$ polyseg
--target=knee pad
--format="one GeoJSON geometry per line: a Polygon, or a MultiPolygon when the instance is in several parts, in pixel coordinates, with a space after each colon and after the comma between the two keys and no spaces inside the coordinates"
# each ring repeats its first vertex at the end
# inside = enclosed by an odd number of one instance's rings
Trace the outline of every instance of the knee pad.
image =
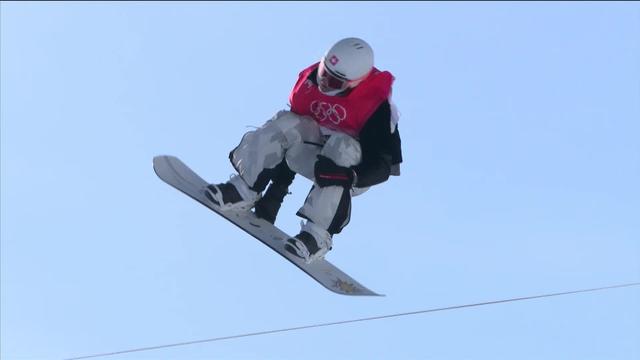
{"type": "Polygon", "coordinates": [[[333,134],[326,142],[321,150],[320,154],[334,161],[338,166],[348,167],[357,165],[361,162],[362,154],[360,143],[354,138],[345,134],[333,134]]]}

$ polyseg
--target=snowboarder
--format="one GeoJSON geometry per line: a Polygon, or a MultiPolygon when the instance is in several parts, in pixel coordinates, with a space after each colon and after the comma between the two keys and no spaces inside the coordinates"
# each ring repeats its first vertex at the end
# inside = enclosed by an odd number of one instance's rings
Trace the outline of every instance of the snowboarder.
{"type": "Polygon", "coordinates": [[[299,234],[287,240],[285,249],[309,263],[324,256],[332,247],[332,235],[339,233],[349,223],[352,197],[362,193],[372,186],[387,181],[390,175],[400,175],[399,167],[402,159],[397,109],[391,100],[393,77],[391,73],[374,68],[373,49],[363,39],[345,38],[333,45],[320,61],[301,71],[289,97],[291,109],[281,111],[259,128],[244,135],[239,145],[230,152],[229,157],[238,174],[225,183],[207,185],[206,197],[223,210],[253,210],[257,216],[273,223],[295,175],[299,174],[313,181],[314,185],[297,215],[304,218],[299,234]]]}

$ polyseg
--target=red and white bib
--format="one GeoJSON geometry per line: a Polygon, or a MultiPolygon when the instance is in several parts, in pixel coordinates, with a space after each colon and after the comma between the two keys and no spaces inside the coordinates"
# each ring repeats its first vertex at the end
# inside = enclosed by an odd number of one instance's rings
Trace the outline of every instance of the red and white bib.
{"type": "Polygon", "coordinates": [[[374,68],[369,76],[345,96],[331,96],[321,93],[318,88],[312,81],[307,79],[312,72],[317,69],[319,62],[302,71],[290,95],[291,111],[299,115],[312,117],[321,126],[357,137],[368,119],[383,102],[389,98],[394,79],[391,73],[374,68]]]}

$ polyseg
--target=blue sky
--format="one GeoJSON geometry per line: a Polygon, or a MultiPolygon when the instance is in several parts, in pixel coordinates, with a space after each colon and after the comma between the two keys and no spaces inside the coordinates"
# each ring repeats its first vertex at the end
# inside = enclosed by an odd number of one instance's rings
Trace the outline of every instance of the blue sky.
{"type": "MultiPolygon", "coordinates": [[[[640,7],[639,3],[453,3],[385,2],[233,3],[185,2],[29,3],[1,2],[1,358],[6,359],[54,359],[288,327],[638,281],[640,277],[640,7]],[[175,154],[212,183],[226,180],[232,172],[227,155],[251,126],[258,126],[287,105],[288,95],[300,69],[318,60],[332,43],[346,36],[363,37],[375,48],[377,66],[395,74],[394,99],[400,109],[404,159],[401,175],[355,199],[351,223],[336,239],[328,259],[385,298],[352,298],[332,294],[251,237],[157,179],[150,164],[154,155],[175,154]]],[[[113,359],[338,359],[640,359],[640,291],[637,287],[294,332],[122,355],[113,359]]],[[[276,224],[290,233],[299,230],[295,214],[310,187],[309,181],[298,178],[276,224]]]]}

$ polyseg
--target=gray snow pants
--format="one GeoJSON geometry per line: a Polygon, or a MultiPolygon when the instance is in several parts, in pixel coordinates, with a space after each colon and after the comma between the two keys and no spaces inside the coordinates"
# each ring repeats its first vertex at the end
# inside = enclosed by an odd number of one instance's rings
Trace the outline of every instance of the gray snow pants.
{"type": "MultiPolygon", "coordinates": [[[[266,186],[265,175],[284,161],[294,172],[314,181],[314,166],[319,154],[330,158],[339,166],[350,167],[360,163],[362,154],[359,142],[348,134],[334,133],[329,136],[323,135],[317,123],[311,118],[300,116],[289,111],[280,111],[261,127],[244,135],[240,144],[229,154],[232,164],[249,187],[258,192],[262,192],[266,186]]],[[[362,193],[369,188],[356,188],[349,190],[339,186],[320,187],[314,184],[303,205],[297,214],[332,234],[338,233],[349,223],[351,208],[351,197],[362,193]]]]}

